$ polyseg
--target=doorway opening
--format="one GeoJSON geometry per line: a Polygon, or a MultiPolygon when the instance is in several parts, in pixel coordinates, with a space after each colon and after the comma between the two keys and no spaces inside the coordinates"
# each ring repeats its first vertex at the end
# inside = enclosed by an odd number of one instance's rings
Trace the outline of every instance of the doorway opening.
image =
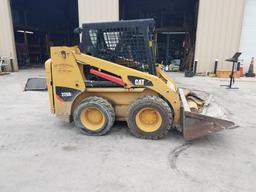
{"type": "Polygon", "coordinates": [[[73,33],[73,30],[79,25],[78,18],[78,5],[77,0],[72,1],[68,0],[56,0],[52,1],[48,0],[41,1],[27,0],[11,0],[11,5],[14,29],[14,32],[18,64],[20,68],[36,66],[43,66],[43,64],[50,56],[50,46],[69,46],[76,45],[79,41],[79,36],[73,33]]]}
{"type": "Polygon", "coordinates": [[[154,18],[156,23],[156,27],[155,32],[157,45],[156,56],[156,62],[166,65],[171,66],[169,65],[176,66],[180,70],[188,69],[193,65],[195,48],[196,37],[197,21],[198,12],[199,0],[160,0],[156,1],[140,0],[141,1],[133,0],[120,0],[120,20],[135,19],[154,18]]]}

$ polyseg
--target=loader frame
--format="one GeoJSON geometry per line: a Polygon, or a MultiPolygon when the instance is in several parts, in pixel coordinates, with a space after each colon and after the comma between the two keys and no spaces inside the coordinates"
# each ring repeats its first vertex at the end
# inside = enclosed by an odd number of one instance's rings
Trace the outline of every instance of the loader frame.
{"type": "Polygon", "coordinates": [[[125,120],[125,116],[124,112],[130,103],[140,96],[151,94],[160,96],[169,104],[173,111],[175,125],[179,123],[180,115],[180,109],[181,105],[179,96],[177,92],[177,88],[173,80],[166,75],[162,71],[159,66],[157,69],[157,76],[146,73],[120,65],[88,55],[81,53],[77,47],[70,48],[66,47],[51,47],[51,59],[46,62],[47,83],[50,88],[49,92],[51,100],[52,111],[58,116],[65,117],[65,119],[71,119],[75,107],[85,98],[92,94],[95,95],[99,95],[103,97],[107,96],[110,101],[113,101],[113,105],[119,105],[116,111],[121,113],[119,120],[125,120]],[[120,79],[124,84],[123,87],[109,88],[90,88],[86,86],[86,78],[84,74],[83,68],[86,64],[99,71],[104,71],[111,72],[115,77],[120,79]],[[115,103],[114,101],[118,94],[118,99],[123,101],[123,103],[115,103]],[[124,108],[121,111],[120,108],[124,108]]]}
{"type": "Polygon", "coordinates": [[[85,54],[81,53],[78,47],[51,47],[51,58],[46,63],[46,71],[48,90],[52,113],[68,121],[72,121],[73,113],[83,100],[91,96],[97,96],[105,99],[111,103],[115,108],[116,118],[117,121],[127,121],[127,113],[129,105],[139,98],[144,96],[153,95],[160,97],[165,101],[166,101],[172,110],[173,120],[173,127],[182,132],[185,139],[188,140],[192,140],[218,131],[234,127],[235,125],[233,122],[196,113],[190,111],[185,96],[179,88],[178,90],[172,79],[167,76],[161,69],[161,64],[156,69],[156,76],[133,69],[85,54]],[[84,66],[88,65],[98,72],[102,73],[107,71],[109,76],[117,79],[122,82],[122,87],[101,87],[93,88],[88,86],[84,72],[84,66]]]}

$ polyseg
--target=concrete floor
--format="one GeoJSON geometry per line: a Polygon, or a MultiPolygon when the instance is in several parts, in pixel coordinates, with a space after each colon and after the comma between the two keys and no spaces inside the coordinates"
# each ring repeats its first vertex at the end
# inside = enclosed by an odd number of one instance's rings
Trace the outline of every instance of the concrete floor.
{"type": "Polygon", "coordinates": [[[141,140],[135,138],[129,134],[126,124],[118,123],[108,135],[103,137],[90,137],[82,135],[74,128],[74,124],[68,124],[56,118],[50,114],[47,92],[23,92],[24,85],[28,77],[43,76],[43,70],[23,70],[17,73],[4,76],[0,76],[0,192],[15,192],[20,191],[33,192],[100,191],[138,191],[142,192],[157,191],[172,191],[176,192],[191,191],[213,192],[220,191],[256,191],[256,129],[255,125],[256,121],[256,80],[243,80],[236,83],[240,90],[227,90],[219,85],[228,82],[201,77],[196,77],[186,80],[181,73],[170,74],[180,86],[188,87],[208,91],[215,95],[215,100],[225,108],[226,116],[241,126],[236,129],[224,131],[187,144],[179,133],[171,132],[166,139],[157,141],[141,140]]]}

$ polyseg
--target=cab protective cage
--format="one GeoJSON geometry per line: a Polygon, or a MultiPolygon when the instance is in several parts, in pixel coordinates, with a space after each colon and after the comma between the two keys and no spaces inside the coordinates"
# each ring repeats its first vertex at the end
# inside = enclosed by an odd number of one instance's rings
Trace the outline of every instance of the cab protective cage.
{"type": "Polygon", "coordinates": [[[134,20],[115,22],[93,23],[87,24],[83,24],[79,32],[82,33],[82,40],[79,47],[82,52],[92,56],[116,63],[145,72],[147,72],[153,75],[156,75],[155,58],[154,52],[155,46],[154,37],[155,23],[154,19],[141,19],[139,20],[134,20]]]}

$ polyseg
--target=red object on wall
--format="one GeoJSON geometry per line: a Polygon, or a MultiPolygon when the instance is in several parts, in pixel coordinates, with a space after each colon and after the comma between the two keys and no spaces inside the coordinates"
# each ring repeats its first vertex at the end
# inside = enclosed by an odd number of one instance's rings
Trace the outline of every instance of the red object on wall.
{"type": "Polygon", "coordinates": [[[241,62],[240,67],[240,77],[243,77],[244,76],[244,72],[243,65],[241,62]]]}

